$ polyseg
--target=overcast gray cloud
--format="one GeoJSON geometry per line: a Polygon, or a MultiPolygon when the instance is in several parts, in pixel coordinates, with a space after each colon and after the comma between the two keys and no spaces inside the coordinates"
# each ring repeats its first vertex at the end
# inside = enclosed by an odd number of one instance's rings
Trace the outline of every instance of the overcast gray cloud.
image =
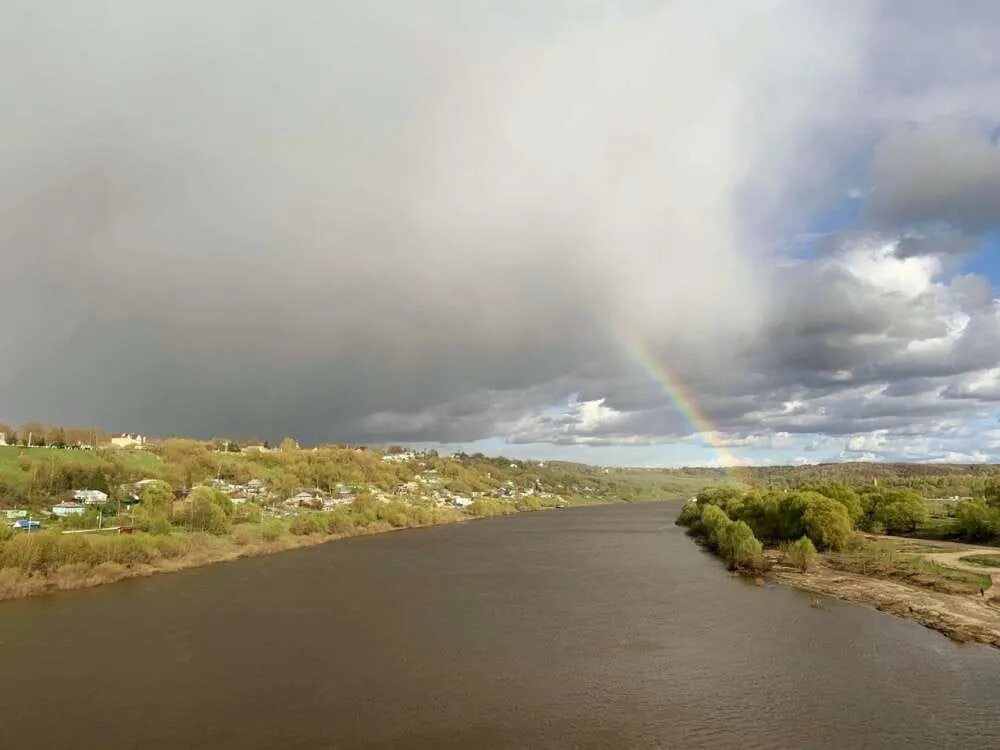
{"type": "Polygon", "coordinates": [[[297,436],[305,440],[461,442],[499,435],[513,443],[623,446],[691,439],[694,427],[653,373],[666,369],[732,446],[763,450],[788,445],[790,435],[846,436],[882,429],[885,447],[910,426],[988,418],[996,393],[1000,324],[990,280],[956,271],[1000,217],[1000,159],[991,135],[998,56],[981,27],[994,12],[987,6],[944,16],[927,3],[907,12],[873,3],[631,3],[612,11],[599,4],[437,2],[420,7],[306,2],[289,9],[262,3],[193,4],[145,0],[78,9],[53,3],[15,5],[0,32],[0,95],[11,106],[0,124],[0,295],[17,324],[0,327],[0,417],[14,422],[35,418],[157,433],[297,436]],[[865,179],[861,225],[839,227],[815,257],[792,257],[775,248],[865,179]]]}

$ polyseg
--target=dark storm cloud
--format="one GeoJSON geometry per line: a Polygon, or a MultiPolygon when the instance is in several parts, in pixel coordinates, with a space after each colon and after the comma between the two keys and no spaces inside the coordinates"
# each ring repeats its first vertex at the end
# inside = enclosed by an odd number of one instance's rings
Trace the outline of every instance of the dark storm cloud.
{"type": "MultiPolygon", "coordinates": [[[[44,4],[10,10],[0,33],[5,117],[1,125],[0,238],[5,264],[0,293],[20,322],[0,332],[4,361],[0,383],[5,418],[82,422],[161,433],[297,435],[305,439],[468,438],[490,434],[537,408],[621,379],[621,330],[663,335],[680,357],[740,336],[758,315],[752,247],[740,247],[735,188],[755,173],[769,142],[794,152],[817,100],[837,78],[855,34],[848,24],[831,29],[825,14],[786,6],[784,19],[698,3],[641,6],[613,13],[567,5],[507,4],[503,14],[455,1],[387,12],[354,4],[311,3],[280,10],[267,3],[201,4],[116,2],[97,10],[44,4]],[[787,24],[834,51],[829,61],[788,79],[806,49],[781,51],[787,24]],[[792,85],[768,118],[757,118],[759,88],[792,85]],[[722,29],[720,18],[742,21],[722,29]]],[[[773,191],[800,166],[766,157],[773,191]]]]}
{"type": "Polygon", "coordinates": [[[43,4],[9,12],[0,33],[0,93],[9,106],[0,125],[0,297],[18,324],[0,327],[0,418],[84,423],[159,433],[296,436],[305,440],[468,441],[499,434],[521,444],[639,445],[689,437],[695,428],[674,402],[678,387],[732,445],[764,449],[788,442],[787,435],[887,430],[883,445],[912,427],[980,416],[992,401],[1000,331],[990,281],[949,270],[997,220],[1000,170],[983,109],[997,54],[974,23],[920,5],[910,15],[889,7],[774,2],[767,12],[726,3],[641,3],[613,13],[574,4],[505,4],[503,14],[482,4],[443,2],[391,10],[344,3],[202,5],[145,1],[86,9],[43,4]],[[784,258],[770,250],[772,227],[799,226],[844,189],[841,165],[875,144],[867,227],[836,233],[814,258],[784,258]],[[944,55],[931,39],[967,39],[967,56],[944,55]]]}

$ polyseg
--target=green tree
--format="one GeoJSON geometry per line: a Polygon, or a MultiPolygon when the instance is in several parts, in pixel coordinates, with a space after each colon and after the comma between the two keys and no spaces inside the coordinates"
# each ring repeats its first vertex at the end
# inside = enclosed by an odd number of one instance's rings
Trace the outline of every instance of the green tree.
{"type": "Polygon", "coordinates": [[[742,521],[734,521],[720,527],[718,533],[720,554],[727,559],[733,568],[752,569],[761,567],[762,544],[755,537],[749,525],[742,521]]]}
{"type": "Polygon", "coordinates": [[[724,511],[716,505],[711,504],[703,506],[701,514],[701,525],[710,546],[717,549],[720,542],[719,536],[724,527],[730,523],[730,520],[724,511]]]}
{"type": "Polygon", "coordinates": [[[923,523],[927,520],[928,514],[925,502],[916,492],[906,489],[888,490],[883,492],[874,510],[874,521],[890,533],[908,531],[915,531],[919,524],[923,523]]]}
{"type": "Polygon", "coordinates": [[[986,502],[988,504],[995,507],[1000,507],[1000,478],[991,478],[986,481],[983,491],[983,495],[986,502]]]}
{"type": "Polygon", "coordinates": [[[803,524],[805,528],[805,532],[819,548],[839,550],[844,548],[853,536],[853,531],[846,507],[834,500],[822,496],[809,502],[803,516],[803,524]]]}
{"type": "Polygon", "coordinates": [[[169,517],[172,507],[174,499],[173,491],[167,483],[162,481],[158,481],[149,484],[144,487],[141,494],[141,501],[144,509],[154,514],[160,514],[169,517]]]}
{"type": "Polygon", "coordinates": [[[985,540],[991,538],[997,533],[1000,514],[997,509],[987,504],[984,500],[975,499],[961,502],[957,505],[955,513],[955,527],[962,536],[971,540],[985,540]]]}
{"type": "Polygon", "coordinates": [[[815,489],[817,492],[844,505],[853,524],[857,524],[864,514],[864,508],[858,493],[845,483],[829,483],[824,485],[818,485],[815,489]]]}

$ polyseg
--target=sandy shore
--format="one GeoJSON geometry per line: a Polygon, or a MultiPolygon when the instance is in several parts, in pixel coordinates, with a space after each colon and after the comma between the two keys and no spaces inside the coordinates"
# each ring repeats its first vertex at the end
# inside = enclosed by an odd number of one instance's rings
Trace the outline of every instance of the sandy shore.
{"type": "MultiPolygon", "coordinates": [[[[896,581],[837,570],[822,562],[805,573],[776,560],[771,572],[778,581],[804,590],[872,606],[881,611],[912,620],[939,631],[957,641],[982,643],[1000,647],[1000,600],[976,595],[945,593],[896,581]]],[[[955,550],[926,556],[944,564],[956,564],[959,557],[980,552],[997,554],[997,548],[979,548],[957,544],[955,550]]],[[[990,574],[990,569],[959,563],[954,567],[990,574]]],[[[994,582],[999,584],[997,572],[991,572],[994,582]]]]}

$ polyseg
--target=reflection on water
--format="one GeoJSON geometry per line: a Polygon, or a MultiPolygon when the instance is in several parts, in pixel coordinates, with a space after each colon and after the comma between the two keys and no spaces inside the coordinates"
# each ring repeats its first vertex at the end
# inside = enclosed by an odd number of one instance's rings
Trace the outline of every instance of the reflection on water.
{"type": "Polygon", "coordinates": [[[0,606],[0,746],[13,747],[195,748],[306,747],[977,747],[1000,746],[1000,653],[982,646],[957,646],[933,631],[868,609],[829,600],[822,610],[808,606],[810,597],[778,586],[753,587],[731,577],[672,525],[676,505],[652,504],[566,510],[343,541],[310,549],[0,606]]]}

